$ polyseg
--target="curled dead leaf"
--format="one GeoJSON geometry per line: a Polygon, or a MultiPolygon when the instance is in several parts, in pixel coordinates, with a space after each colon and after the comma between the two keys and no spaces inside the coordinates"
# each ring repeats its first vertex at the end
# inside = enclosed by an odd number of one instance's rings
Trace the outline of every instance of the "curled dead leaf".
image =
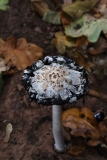
{"type": "Polygon", "coordinates": [[[70,109],[69,109],[62,114],[62,122],[63,126],[71,129],[71,133],[72,135],[78,137],[76,136],[81,136],[85,138],[87,144],[91,146],[95,146],[99,144],[100,144],[101,137],[99,131],[97,129],[97,122],[94,118],[93,114],[90,109],[90,112],[89,109],[85,108],[82,110],[77,109],[79,108],[72,108],[70,109]],[[92,123],[90,124],[89,122],[90,122],[92,123]],[[90,125],[93,124],[95,125],[93,126],[94,125],[90,125]]]}
{"type": "Polygon", "coordinates": [[[6,127],[6,134],[3,140],[3,142],[8,143],[10,138],[10,135],[13,129],[12,124],[10,123],[8,123],[6,127]]]}
{"type": "Polygon", "coordinates": [[[76,146],[72,147],[69,151],[70,154],[74,156],[78,156],[84,152],[85,148],[86,147],[79,146],[76,146]]]}
{"type": "Polygon", "coordinates": [[[90,109],[86,107],[82,107],[80,110],[79,115],[81,118],[91,124],[91,125],[96,127],[98,123],[97,122],[95,118],[94,119],[94,114],[90,109]]]}
{"type": "Polygon", "coordinates": [[[7,69],[6,72],[7,74],[11,73],[11,69],[16,71],[16,69],[17,68],[17,70],[24,70],[26,67],[31,65],[31,64],[39,59],[43,58],[43,49],[37,46],[36,44],[28,43],[25,38],[21,38],[17,40],[12,36],[8,37],[5,43],[2,39],[0,42],[1,42],[0,45],[0,56],[4,58],[4,62],[6,66],[7,65],[10,70],[8,71],[7,69]],[[14,69],[12,68],[15,67],[17,67],[14,69]]]}

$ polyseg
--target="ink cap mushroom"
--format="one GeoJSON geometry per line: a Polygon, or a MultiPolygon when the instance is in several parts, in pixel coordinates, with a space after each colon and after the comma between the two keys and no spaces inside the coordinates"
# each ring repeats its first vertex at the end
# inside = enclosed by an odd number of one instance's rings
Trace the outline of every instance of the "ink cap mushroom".
{"type": "Polygon", "coordinates": [[[87,71],[81,66],[75,64],[75,62],[63,56],[46,56],[43,60],[39,60],[26,69],[22,77],[23,84],[27,91],[31,100],[36,100],[37,104],[48,105],[52,105],[52,125],[54,140],[55,141],[54,148],[57,152],[63,152],[66,150],[66,146],[64,140],[62,130],[62,111],[61,106],[62,104],[71,103],[78,100],[80,98],[88,92],[88,86],[87,88],[88,81],[87,79],[88,75],[87,71]]]}

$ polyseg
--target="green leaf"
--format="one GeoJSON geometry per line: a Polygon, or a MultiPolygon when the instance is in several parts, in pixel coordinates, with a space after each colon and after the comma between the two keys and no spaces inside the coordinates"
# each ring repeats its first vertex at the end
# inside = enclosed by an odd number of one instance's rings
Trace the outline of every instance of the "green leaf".
{"type": "Polygon", "coordinates": [[[50,11],[50,10],[46,12],[43,17],[43,20],[50,23],[59,25],[60,23],[61,25],[60,16],[60,12],[54,11],[50,11]]]}
{"type": "Polygon", "coordinates": [[[70,5],[68,5],[62,8],[62,10],[70,16],[75,19],[77,19],[81,17],[83,13],[90,11],[99,0],[89,0],[85,1],[77,1],[73,3],[70,5]]]}
{"type": "Polygon", "coordinates": [[[1,93],[3,85],[2,74],[2,72],[0,72],[0,93],[1,93]]]}
{"type": "Polygon", "coordinates": [[[78,20],[72,23],[68,26],[65,27],[65,31],[66,35],[73,37],[78,37],[83,36],[83,35],[87,37],[90,42],[96,42],[98,39],[100,35],[101,31],[103,31],[103,33],[107,33],[107,19],[103,17],[102,17],[98,19],[95,18],[90,16],[90,15],[87,14],[83,16],[78,20]]]}
{"type": "Polygon", "coordinates": [[[0,10],[6,11],[9,7],[8,5],[9,1],[10,0],[0,0],[0,10]]]}

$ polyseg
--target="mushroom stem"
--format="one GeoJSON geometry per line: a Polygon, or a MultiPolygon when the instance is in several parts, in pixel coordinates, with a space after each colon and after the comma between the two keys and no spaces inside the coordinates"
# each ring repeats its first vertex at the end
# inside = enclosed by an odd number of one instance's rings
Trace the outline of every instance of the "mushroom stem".
{"type": "Polygon", "coordinates": [[[52,105],[52,122],[53,134],[55,142],[54,146],[56,151],[62,153],[60,152],[64,152],[66,148],[66,144],[65,146],[62,130],[62,115],[61,106],[59,105],[52,105]]]}

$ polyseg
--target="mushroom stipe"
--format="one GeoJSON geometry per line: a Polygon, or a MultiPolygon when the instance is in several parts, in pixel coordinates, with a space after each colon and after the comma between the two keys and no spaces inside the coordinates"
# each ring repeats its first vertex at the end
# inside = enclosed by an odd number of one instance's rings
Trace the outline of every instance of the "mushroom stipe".
{"type": "Polygon", "coordinates": [[[27,91],[31,100],[35,100],[38,104],[48,105],[52,105],[52,118],[53,134],[55,142],[54,147],[57,152],[63,152],[66,150],[66,146],[64,142],[62,130],[62,118],[61,105],[67,103],[71,103],[78,100],[80,98],[88,92],[87,83],[88,85],[88,74],[86,70],[81,66],[78,65],[73,61],[72,60],[62,56],[47,56],[42,60],[40,60],[34,63],[24,71],[24,73],[22,77],[23,84],[27,91]]]}

